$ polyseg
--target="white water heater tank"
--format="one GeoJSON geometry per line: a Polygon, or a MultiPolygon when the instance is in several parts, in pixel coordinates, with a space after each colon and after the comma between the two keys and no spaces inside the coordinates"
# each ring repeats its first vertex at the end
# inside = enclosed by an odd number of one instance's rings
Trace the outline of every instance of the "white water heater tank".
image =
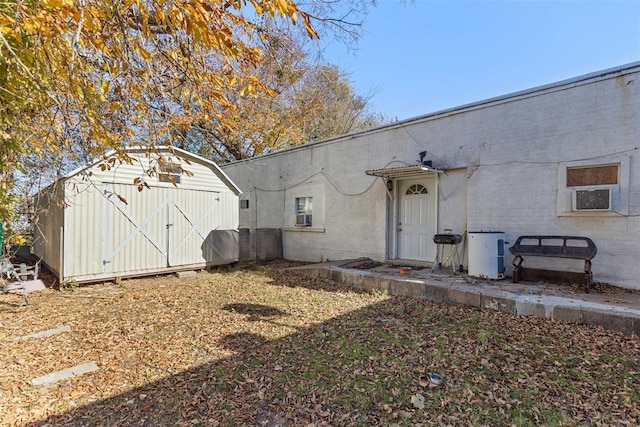
{"type": "Polygon", "coordinates": [[[475,232],[468,232],[469,251],[468,254],[468,275],[486,279],[503,279],[505,270],[504,261],[504,253],[505,233],[497,231],[479,231],[475,232]]]}

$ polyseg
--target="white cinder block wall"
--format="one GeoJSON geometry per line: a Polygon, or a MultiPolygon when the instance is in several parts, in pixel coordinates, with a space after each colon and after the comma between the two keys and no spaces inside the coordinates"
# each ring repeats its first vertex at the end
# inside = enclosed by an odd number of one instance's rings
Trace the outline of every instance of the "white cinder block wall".
{"type": "MultiPolygon", "coordinates": [[[[394,206],[388,197],[382,180],[365,174],[365,170],[416,164],[419,152],[427,150],[427,158],[447,172],[440,175],[438,205],[438,232],[450,227],[454,232],[487,230],[504,231],[509,242],[524,234],[573,235],[591,237],[599,248],[593,263],[595,280],[632,288],[640,288],[640,138],[640,62],[609,70],[412,119],[371,130],[316,143],[225,166],[224,170],[252,201],[251,208],[240,216],[241,228],[283,228],[284,257],[294,260],[316,261],[368,257],[378,260],[388,259],[393,251],[394,206]],[[609,164],[621,164],[620,200],[614,213],[565,213],[568,192],[562,181],[567,166],[609,164]],[[295,197],[314,196],[313,228],[293,228],[295,197]]],[[[582,261],[538,259],[528,258],[525,265],[582,270],[582,261]]],[[[510,267],[511,256],[507,254],[505,264],[510,267]]]]}

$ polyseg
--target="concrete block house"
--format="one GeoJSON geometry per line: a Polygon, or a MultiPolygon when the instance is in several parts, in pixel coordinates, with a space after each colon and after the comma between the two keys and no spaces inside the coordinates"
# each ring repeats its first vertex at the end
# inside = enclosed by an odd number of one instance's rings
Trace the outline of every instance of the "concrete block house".
{"type": "MultiPolygon", "coordinates": [[[[223,166],[223,170],[244,193],[240,196],[240,231],[250,245],[243,257],[257,258],[277,246],[285,259],[317,262],[365,257],[380,261],[410,261],[429,264],[435,260],[436,246],[432,237],[447,230],[466,236],[468,232],[503,231],[507,245],[521,235],[568,235],[590,237],[599,248],[593,263],[594,280],[640,290],[640,67],[638,62],[385,125],[377,128],[320,141],[223,166]]],[[[582,270],[580,260],[542,259],[527,261],[530,266],[538,262],[545,268],[582,270]]],[[[463,265],[468,266],[468,253],[463,244],[463,265]]],[[[505,260],[508,275],[511,259],[507,250],[505,260]]]]}

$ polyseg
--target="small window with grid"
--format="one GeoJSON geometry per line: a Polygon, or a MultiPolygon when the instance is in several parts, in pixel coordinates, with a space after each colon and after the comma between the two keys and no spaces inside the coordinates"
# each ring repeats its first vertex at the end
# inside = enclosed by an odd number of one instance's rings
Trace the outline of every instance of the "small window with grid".
{"type": "Polygon", "coordinates": [[[182,169],[181,165],[177,163],[169,162],[171,163],[161,164],[160,167],[160,171],[158,174],[158,178],[159,182],[163,182],[175,184],[181,184],[182,169]]]}
{"type": "Polygon", "coordinates": [[[310,227],[312,224],[312,216],[313,212],[312,201],[312,197],[299,197],[295,199],[295,225],[301,227],[310,227]]]}

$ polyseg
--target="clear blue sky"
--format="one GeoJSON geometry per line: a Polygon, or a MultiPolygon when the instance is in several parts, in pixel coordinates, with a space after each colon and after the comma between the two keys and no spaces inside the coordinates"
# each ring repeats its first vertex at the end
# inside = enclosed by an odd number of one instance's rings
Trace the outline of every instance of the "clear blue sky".
{"type": "Polygon", "coordinates": [[[338,44],[330,45],[326,53],[327,61],[338,65],[351,75],[351,81],[359,94],[374,93],[370,106],[392,119],[404,119],[549,83],[640,60],[640,0],[574,1],[455,1],[417,0],[403,3],[399,0],[378,0],[378,5],[370,10],[364,26],[364,33],[355,52],[348,52],[338,44]]]}

